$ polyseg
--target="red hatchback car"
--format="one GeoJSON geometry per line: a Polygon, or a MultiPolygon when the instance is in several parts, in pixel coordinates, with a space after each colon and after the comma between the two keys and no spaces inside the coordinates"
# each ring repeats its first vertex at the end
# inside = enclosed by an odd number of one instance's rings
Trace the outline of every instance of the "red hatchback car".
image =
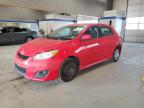
{"type": "Polygon", "coordinates": [[[41,38],[34,40],[22,45],[18,50],[16,54],[14,62],[16,71],[24,76],[25,78],[30,79],[36,81],[45,81],[57,79],[59,78],[65,82],[71,81],[76,75],[78,71],[84,69],[101,62],[111,59],[116,62],[119,58],[121,52],[122,44],[122,40],[115,30],[110,26],[109,25],[101,24],[72,24],[74,25],[69,25],[58,29],[52,33],[46,36],[46,38],[41,38]]]}

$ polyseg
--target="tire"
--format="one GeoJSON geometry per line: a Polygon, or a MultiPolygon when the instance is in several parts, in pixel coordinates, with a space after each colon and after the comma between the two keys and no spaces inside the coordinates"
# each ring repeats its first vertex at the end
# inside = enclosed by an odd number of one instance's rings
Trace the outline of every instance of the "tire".
{"type": "Polygon", "coordinates": [[[120,56],[120,52],[118,48],[117,47],[114,51],[112,59],[112,61],[117,62],[118,61],[120,56]]]}
{"type": "Polygon", "coordinates": [[[71,81],[76,77],[78,70],[78,66],[75,60],[71,58],[69,58],[65,60],[60,69],[60,79],[65,82],[67,82],[71,81]]]}
{"type": "Polygon", "coordinates": [[[34,39],[30,37],[27,37],[26,40],[26,42],[28,42],[34,39]]]}

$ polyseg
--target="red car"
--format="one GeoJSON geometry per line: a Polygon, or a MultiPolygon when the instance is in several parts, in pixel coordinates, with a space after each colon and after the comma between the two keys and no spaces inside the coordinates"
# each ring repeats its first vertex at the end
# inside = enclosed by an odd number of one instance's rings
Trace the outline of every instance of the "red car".
{"type": "Polygon", "coordinates": [[[121,52],[122,44],[122,40],[115,30],[110,26],[109,25],[101,24],[72,24],[74,25],[69,25],[58,29],[52,33],[46,36],[46,38],[40,38],[29,42],[23,45],[18,49],[14,62],[16,71],[24,76],[25,78],[30,79],[36,81],[45,81],[57,79],[59,78],[65,82],[71,81],[76,75],[78,71],[107,60],[111,59],[116,62],[119,58],[121,52]]]}

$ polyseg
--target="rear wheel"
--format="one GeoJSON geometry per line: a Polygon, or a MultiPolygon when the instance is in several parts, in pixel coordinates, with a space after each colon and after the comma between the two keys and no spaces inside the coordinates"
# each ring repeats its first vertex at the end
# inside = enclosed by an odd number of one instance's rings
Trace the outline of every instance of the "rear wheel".
{"type": "Polygon", "coordinates": [[[116,48],[113,54],[113,56],[112,60],[115,62],[117,62],[118,61],[120,56],[120,52],[118,48],[116,48]]]}
{"type": "Polygon", "coordinates": [[[68,58],[68,60],[67,58],[61,67],[60,72],[60,79],[65,82],[68,82],[74,79],[78,71],[78,66],[74,59],[70,58],[68,58]]]}

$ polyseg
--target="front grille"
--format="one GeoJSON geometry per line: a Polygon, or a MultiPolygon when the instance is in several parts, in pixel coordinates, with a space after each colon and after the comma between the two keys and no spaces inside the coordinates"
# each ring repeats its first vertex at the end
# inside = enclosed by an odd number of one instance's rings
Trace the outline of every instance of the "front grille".
{"type": "Polygon", "coordinates": [[[24,75],[26,73],[26,69],[15,64],[15,67],[16,71],[17,71],[24,75]]]}
{"type": "Polygon", "coordinates": [[[26,60],[30,57],[28,56],[22,55],[22,54],[18,52],[18,57],[22,59],[26,60]]]}

